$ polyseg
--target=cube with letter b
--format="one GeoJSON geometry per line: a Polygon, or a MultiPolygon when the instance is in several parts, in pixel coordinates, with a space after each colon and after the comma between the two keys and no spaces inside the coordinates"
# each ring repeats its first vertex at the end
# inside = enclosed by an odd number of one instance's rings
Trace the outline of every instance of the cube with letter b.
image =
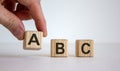
{"type": "Polygon", "coordinates": [[[52,39],[51,42],[51,56],[54,57],[67,57],[68,55],[68,40],[66,39],[52,39]]]}
{"type": "Polygon", "coordinates": [[[93,40],[76,40],[76,56],[79,57],[92,57],[94,54],[94,50],[93,52],[94,48],[93,44],[94,44],[93,40]]]}
{"type": "Polygon", "coordinates": [[[29,50],[38,50],[42,48],[42,44],[43,32],[35,31],[26,31],[24,37],[25,35],[24,39],[23,46],[24,49],[29,50]]]}

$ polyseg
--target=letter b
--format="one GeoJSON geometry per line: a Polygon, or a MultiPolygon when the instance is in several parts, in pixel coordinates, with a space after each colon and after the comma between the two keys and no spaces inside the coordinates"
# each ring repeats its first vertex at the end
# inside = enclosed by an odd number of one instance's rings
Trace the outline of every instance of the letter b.
{"type": "Polygon", "coordinates": [[[52,39],[51,42],[51,56],[54,57],[67,57],[68,55],[68,41],[65,39],[52,39]]]}

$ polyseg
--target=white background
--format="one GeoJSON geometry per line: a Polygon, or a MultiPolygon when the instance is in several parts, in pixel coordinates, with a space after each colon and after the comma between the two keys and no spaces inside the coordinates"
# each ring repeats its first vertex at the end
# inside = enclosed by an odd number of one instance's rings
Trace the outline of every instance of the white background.
{"type": "MultiPolygon", "coordinates": [[[[23,50],[23,46],[22,41],[18,41],[9,31],[2,26],[0,24],[0,71],[81,71],[120,71],[120,37],[119,39],[120,34],[119,29],[120,31],[120,0],[42,0],[41,4],[42,4],[43,11],[46,18],[48,30],[48,37],[43,39],[43,46],[41,50],[37,51],[35,51],[23,50]],[[68,49],[69,56],[66,58],[60,58],[62,57],[54,58],[50,57],[50,40],[56,38],[65,38],[69,40],[68,49]],[[91,39],[95,40],[94,49],[94,57],[75,57],[75,40],[78,39],[91,39]]],[[[34,24],[33,20],[29,20],[31,21],[24,21],[25,26],[26,30],[36,30],[34,24]]]]}
{"type": "MultiPolygon", "coordinates": [[[[77,39],[91,39],[95,40],[96,43],[120,43],[120,37],[119,39],[120,34],[119,30],[120,24],[120,0],[42,0],[41,2],[43,10],[47,23],[48,33],[48,37],[44,39],[44,41],[49,43],[51,39],[58,38],[64,38],[69,40],[69,42],[73,42],[77,39]]],[[[19,42],[9,31],[2,26],[0,24],[0,35],[1,43],[4,42],[19,42]]],[[[24,23],[27,31],[28,30],[36,30],[33,20],[29,20],[31,21],[25,21],[24,23]]]]}

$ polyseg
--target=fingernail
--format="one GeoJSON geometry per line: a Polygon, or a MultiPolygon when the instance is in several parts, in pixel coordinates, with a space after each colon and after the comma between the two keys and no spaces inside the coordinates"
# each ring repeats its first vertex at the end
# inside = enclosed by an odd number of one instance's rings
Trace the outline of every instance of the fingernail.
{"type": "Polygon", "coordinates": [[[46,37],[47,37],[47,31],[45,31],[44,33],[43,31],[43,36],[46,37]]]}

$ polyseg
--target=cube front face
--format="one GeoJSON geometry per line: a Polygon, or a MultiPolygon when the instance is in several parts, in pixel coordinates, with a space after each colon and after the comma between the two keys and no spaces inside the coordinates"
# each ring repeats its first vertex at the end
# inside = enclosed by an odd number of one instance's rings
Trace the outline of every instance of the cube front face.
{"type": "Polygon", "coordinates": [[[51,56],[54,57],[67,57],[68,55],[68,40],[64,39],[52,39],[51,42],[51,56]]]}
{"type": "Polygon", "coordinates": [[[94,54],[94,50],[93,52],[94,48],[93,44],[94,44],[93,40],[76,40],[76,56],[79,57],[92,57],[94,54]]]}
{"type": "Polygon", "coordinates": [[[27,50],[38,50],[42,48],[42,44],[43,32],[33,31],[26,31],[25,34],[23,45],[24,45],[23,48],[27,50]]]}

